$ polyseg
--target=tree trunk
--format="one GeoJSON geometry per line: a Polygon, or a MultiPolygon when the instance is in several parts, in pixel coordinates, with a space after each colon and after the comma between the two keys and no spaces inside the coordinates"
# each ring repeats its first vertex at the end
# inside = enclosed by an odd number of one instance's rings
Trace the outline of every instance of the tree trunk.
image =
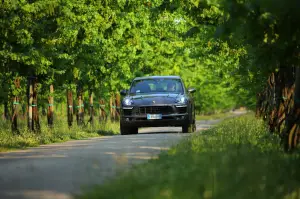
{"type": "Polygon", "coordinates": [[[54,112],[53,108],[54,102],[53,96],[54,92],[54,86],[52,85],[50,85],[50,93],[48,97],[48,108],[47,117],[48,125],[51,129],[53,127],[54,117],[54,112]]]}
{"type": "Polygon", "coordinates": [[[99,117],[98,115],[99,119],[99,122],[101,122],[102,118],[102,108],[101,99],[99,99],[99,117]]]}
{"type": "Polygon", "coordinates": [[[19,133],[18,128],[18,111],[19,99],[16,95],[13,99],[12,112],[13,113],[11,121],[11,128],[13,133],[19,133]]]}
{"type": "Polygon", "coordinates": [[[297,146],[299,140],[300,132],[299,124],[300,120],[300,68],[296,66],[296,78],[295,83],[294,100],[294,104],[292,109],[288,114],[286,118],[286,123],[285,128],[283,133],[283,137],[284,141],[283,142],[285,151],[290,152],[297,146]]]}
{"type": "MultiPolygon", "coordinates": [[[[13,99],[12,110],[13,116],[12,114],[11,124],[11,128],[13,133],[19,133],[18,128],[18,114],[19,108],[18,110],[19,102],[19,98],[18,96],[14,96],[13,99]]],[[[20,78],[18,77],[16,77],[15,81],[14,79],[15,88],[18,89],[20,88],[20,78]]]]}
{"type": "Polygon", "coordinates": [[[256,106],[255,117],[258,118],[261,116],[261,111],[263,100],[263,93],[261,92],[259,93],[257,93],[256,96],[256,106]]]}
{"type": "Polygon", "coordinates": [[[72,127],[73,119],[73,98],[72,91],[70,88],[67,92],[67,113],[68,123],[68,127],[70,128],[72,127]]]}
{"type": "Polygon", "coordinates": [[[113,97],[112,95],[110,98],[110,115],[111,121],[115,121],[115,115],[114,108],[115,108],[114,104],[113,100],[114,102],[113,97]]]}
{"type": "Polygon", "coordinates": [[[9,120],[10,117],[9,114],[8,102],[5,102],[4,105],[4,118],[5,120],[9,120]]]}
{"type": "Polygon", "coordinates": [[[33,82],[32,78],[29,78],[28,81],[28,109],[28,129],[29,131],[33,131],[34,129],[33,111],[32,107],[33,103],[33,82]]]}
{"type": "Polygon", "coordinates": [[[99,102],[99,120],[100,122],[103,121],[107,119],[106,114],[104,107],[105,107],[105,103],[103,99],[100,99],[99,102]]]}
{"type": "Polygon", "coordinates": [[[283,82],[283,74],[284,70],[281,68],[278,72],[274,73],[273,82],[273,98],[272,103],[273,101],[272,108],[269,123],[269,129],[271,133],[274,133],[278,125],[277,122],[278,122],[279,110],[282,98],[282,90],[284,86],[282,80],[283,82]]]}
{"type": "Polygon", "coordinates": [[[77,121],[77,125],[80,126],[83,124],[84,124],[84,110],[83,97],[83,93],[81,85],[78,85],[77,88],[77,116],[76,114],[77,121]]]}
{"type": "Polygon", "coordinates": [[[33,115],[34,125],[35,123],[34,129],[36,132],[40,132],[41,128],[40,129],[40,124],[38,108],[38,84],[37,79],[34,80],[33,91],[33,105],[32,103],[33,109],[33,115]]]}
{"type": "Polygon", "coordinates": [[[114,95],[116,96],[115,99],[116,108],[115,110],[116,116],[116,118],[119,122],[120,116],[120,95],[118,94],[114,95]]]}
{"type": "Polygon", "coordinates": [[[89,121],[92,126],[94,123],[94,112],[93,97],[93,93],[90,89],[89,94],[89,102],[90,106],[89,111],[90,118],[89,121]]]}
{"type": "Polygon", "coordinates": [[[281,127],[286,117],[291,110],[291,105],[293,101],[293,97],[295,81],[294,68],[295,67],[287,67],[289,68],[284,68],[286,69],[282,71],[282,79],[281,84],[283,85],[281,89],[280,103],[277,114],[277,122],[276,120],[277,125],[276,128],[278,133],[279,131],[281,136],[282,134],[281,127]]]}

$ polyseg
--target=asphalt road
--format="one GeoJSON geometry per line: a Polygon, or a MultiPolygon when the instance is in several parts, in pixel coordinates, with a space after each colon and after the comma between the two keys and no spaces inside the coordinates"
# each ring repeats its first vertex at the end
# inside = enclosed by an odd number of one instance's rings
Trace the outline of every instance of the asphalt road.
{"type": "MultiPolygon", "coordinates": [[[[101,183],[106,180],[116,175],[118,171],[129,169],[132,164],[138,164],[156,156],[162,150],[168,150],[171,146],[190,134],[180,134],[181,128],[148,128],[140,130],[138,135],[116,136],[107,136],[78,141],[71,141],[63,143],[46,145],[21,151],[0,153],[0,199],[68,199],[72,198],[72,193],[79,193],[83,187],[101,183]]],[[[219,122],[219,120],[212,120],[208,121],[197,121],[197,130],[207,129],[219,122]]],[[[240,111],[235,114],[241,114],[240,111]]]]}

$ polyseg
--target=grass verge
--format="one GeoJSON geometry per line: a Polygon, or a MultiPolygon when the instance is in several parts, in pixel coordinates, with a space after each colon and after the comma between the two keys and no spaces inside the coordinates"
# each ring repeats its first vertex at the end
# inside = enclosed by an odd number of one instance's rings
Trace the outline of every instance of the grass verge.
{"type": "Polygon", "coordinates": [[[25,121],[20,121],[19,125],[20,135],[13,135],[10,129],[10,123],[4,121],[0,121],[0,152],[8,151],[18,149],[24,149],[28,147],[34,147],[38,146],[42,144],[47,144],[60,142],[64,142],[70,140],[76,140],[88,138],[95,137],[103,135],[111,135],[118,134],[119,130],[119,123],[113,123],[109,121],[101,123],[95,122],[96,123],[92,126],[89,125],[85,127],[78,127],[75,122],[73,126],[70,130],[65,122],[68,120],[56,120],[53,129],[49,129],[46,124],[47,123],[44,117],[41,122],[41,133],[35,133],[27,131],[25,121]]]}
{"type": "Polygon", "coordinates": [[[110,198],[119,199],[183,199],[216,198],[229,199],[278,198],[293,199],[299,198],[300,194],[300,172],[299,168],[300,160],[297,154],[291,155],[287,155],[280,149],[278,138],[269,134],[266,129],[262,121],[255,119],[253,115],[248,114],[239,118],[230,119],[223,122],[218,126],[200,133],[193,135],[172,148],[170,151],[161,153],[158,159],[152,160],[144,164],[135,166],[133,169],[113,180],[88,190],[82,195],[76,197],[79,199],[106,199],[110,198]]]}
{"type": "Polygon", "coordinates": [[[217,113],[209,115],[196,115],[196,120],[213,120],[225,118],[229,117],[234,115],[234,113],[230,112],[226,112],[224,113],[217,113]]]}

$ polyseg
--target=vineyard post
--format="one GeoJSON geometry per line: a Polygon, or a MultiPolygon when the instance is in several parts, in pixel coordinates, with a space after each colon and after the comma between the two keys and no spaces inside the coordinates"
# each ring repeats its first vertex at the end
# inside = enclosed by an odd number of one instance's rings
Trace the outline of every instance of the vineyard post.
{"type": "Polygon", "coordinates": [[[49,90],[50,88],[49,92],[50,91],[48,98],[48,110],[47,117],[48,121],[48,125],[51,129],[53,127],[54,117],[54,98],[53,96],[54,92],[54,88],[53,84],[51,84],[49,90]]]}
{"type": "Polygon", "coordinates": [[[77,120],[77,125],[80,126],[84,123],[84,111],[83,96],[83,92],[82,87],[81,85],[77,85],[77,112],[76,116],[77,120]]]}
{"type": "MultiPolygon", "coordinates": [[[[17,132],[18,134],[18,115],[19,97],[16,95],[14,95],[13,100],[12,109],[12,113],[13,113],[11,121],[12,121],[11,126],[12,132],[17,132]]],[[[17,91],[20,87],[20,78],[18,77],[16,77],[15,81],[14,79],[15,89],[17,89],[17,91]]]]}
{"type": "Polygon", "coordinates": [[[40,132],[41,128],[40,127],[39,115],[38,108],[38,83],[37,78],[34,79],[33,90],[33,105],[32,103],[33,109],[33,118],[35,126],[35,131],[40,132]]]}
{"type": "Polygon", "coordinates": [[[72,127],[73,119],[73,97],[72,90],[69,88],[67,91],[67,111],[68,127],[70,128],[72,127]]]}
{"type": "Polygon", "coordinates": [[[115,123],[116,119],[116,107],[117,109],[116,104],[116,100],[114,92],[112,95],[113,110],[113,120],[115,123]]]}
{"type": "Polygon", "coordinates": [[[99,102],[99,120],[100,122],[107,119],[105,109],[104,110],[105,105],[105,101],[102,99],[100,99],[99,102]]]}
{"type": "Polygon", "coordinates": [[[110,115],[111,121],[115,121],[115,111],[116,107],[115,104],[114,95],[112,94],[110,98],[110,115]]]}
{"type": "Polygon", "coordinates": [[[9,114],[8,102],[6,102],[8,101],[4,102],[4,118],[5,120],[9,120],[10,117],[9,114]]]}
{"type": "Polygon", "coordinates": [[[113,118],[112,113],[112,96],[110,96],[109,104],[110,106],[110,116],[111,122],[113,118]]]}
{"type": "Polygon", "coordinates": [[[28,127],[29,131],[33,131],[34,129],[34,123],[32,110],[33,106],[32,108],[33,102],[33,83],[32,79],[33,79],[32,77],[28,77],[28,81],[27,85],[28,84],[27,88],[28,96],[28,127]]]}
{"type": "Polygon", "coordinates": [[[116,96],[115,100],[116,104],[116,113],[117,117],[116,117],[118,121],[120,118],[120,95],[118,93],[114,96],[116,96]]]}
{"type": "Polygon", "coordinates": [[[89,110],[90,118],[89,120],[91,125],[93,125],[94,121],[94,112],[93,97],[93,92],[90,88],[89,93],[89,107],[90,105],[89,110]]]}
{"type": "Polygon", "coordinates": [[[99,113],[99,117],[98,115],[99,119],[99,123],[100,121],[101,123],[102,111],[101,107],[102,109],[101,105],[102,107],[101,100],[100,98],[99,101],[99,107],[98,105],[99,113]]]}

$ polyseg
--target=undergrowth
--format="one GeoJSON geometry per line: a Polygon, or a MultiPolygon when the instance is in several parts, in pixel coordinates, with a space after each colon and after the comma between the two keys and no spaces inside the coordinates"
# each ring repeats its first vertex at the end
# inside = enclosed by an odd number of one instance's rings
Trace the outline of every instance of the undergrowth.
{"type": "Polygon", "coordinates": [[[299,168],[300,160],[298,154],[288,155],[284,153],[279,145],[279,140],[277,136],[270,135],[267,131],[264,124],[261,120],[256,120],[253,115],[248,115],[238,118],[230,119],[211,129],[195,134],[184,140],[167,152],[162,152],[158,159],[154,159],[144,164],[135,166],[133,169],[113,180],[85,191],[83,195],[77,196],[77,198],[84,199],[106,199],[110,198],[119,199],[181,199],[218,198],[227,199],[280,198],[293,199],[299,198],[300,194],[300,172],[299,168]]]}
{"type": "Polygon", "coordinates": [[[55,123],[52,129],[48,128],[46,118],[41,118],[41,132],[29,132],[26,127],[26,121],[22,120],[19,121],[19,133],[14,135],[11,131],[10,122],[4,121],[0,121],[0,151],[6,151],[16,149],[21,149],[29,147],[34,147],[43,144],[47,144],[66,141],[71,140],[76,140],[104,135],[111,135],[118,134],[119,130],[119,124],[108,121],[106,122],[100,122],[96,121],[92,127],[90,124],[81,127],[77,126],[74,120],[73,126],[69,129],[67,125],[66,118],[55,120],[55,123]]]}

